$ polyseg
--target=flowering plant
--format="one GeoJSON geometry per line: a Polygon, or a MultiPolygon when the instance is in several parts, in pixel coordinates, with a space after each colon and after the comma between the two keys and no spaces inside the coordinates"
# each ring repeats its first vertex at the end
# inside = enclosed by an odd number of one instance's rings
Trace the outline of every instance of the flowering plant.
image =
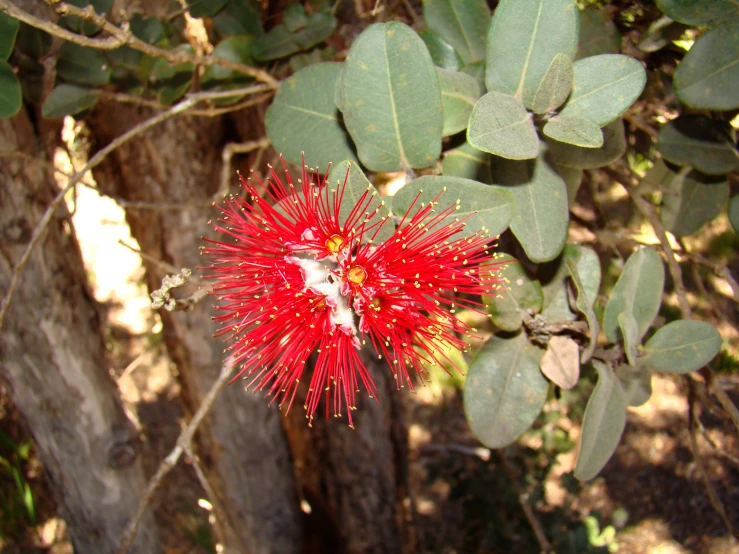
{"type": "Polygon", "coordinates": [[[210,269],[217,282],[213,293],[221,300],[220,333],[231,343],[233,361],[243,365],[239,373],[289,409],[296,396],[310,354],[317,354],[304,405],[309,421],[315,416],[321,396],[325,392],[327,417],[332,403],[334,416],[340,416],[345,406],[350,427],[360,382],[373,399],[378,395],[373,379],[357,353],[368,337],[379,357],[386,359],[399,387],[414,387],[408,373],[412,369],[424,380],[425,364],[447,362],[457,367],[444,351],[450,348],[465,350],[473,329],[454,315],[459,307],[479,309],[484,305],[474,298],[493,293],[499,286],[495,262],[490,262],[488,246],[492,239],[485,230],[461,236],[467,217],[454,218],[459,201],[444,206],[443,191],[428,202],[421,202],[419,193],[388,239],[380,243],[381,230],[394,227],[390,212],[383,214],[384,202],[376,202],[375,193],[368,186],[353,204],[347,196],[348,173],[332,187],[327,175],[314,174],[303,163],[301,180],[294,183],[283,161],[284,183],[273,167],[266,185],[257,177],[241,180],[247,197],[229,197],[215,228],[232,239],[228,242],[212,241],[206,251],[213,261],[210,269]],[[256,187],[264,188],[266,196],[262,197],[256,187]]]}

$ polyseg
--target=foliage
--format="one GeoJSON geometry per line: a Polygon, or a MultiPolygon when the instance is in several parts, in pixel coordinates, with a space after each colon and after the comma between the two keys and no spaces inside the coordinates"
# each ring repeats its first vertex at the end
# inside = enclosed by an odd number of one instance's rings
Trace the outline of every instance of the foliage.
{"type": "Polygon", "coordinates": [[[4,432],[0,431],[0,538],[5,538],[16,534],[19,527],[25,524],[34,524],[36,515],[34,495],[26,478],[26,466],[30,456],[32,444],[29,440],[18,444],[4,432]]]}

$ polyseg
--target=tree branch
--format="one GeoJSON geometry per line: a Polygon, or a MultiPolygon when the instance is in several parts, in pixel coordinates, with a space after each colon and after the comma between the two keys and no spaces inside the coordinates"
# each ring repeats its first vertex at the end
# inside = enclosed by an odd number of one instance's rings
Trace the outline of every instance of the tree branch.
{"type": "Polygon", "coordinates": [[[76,172],[69,180],[67,184],[52,201],[36,227],[26,249],[22,255],[13,271],[8,289],[4,297],[0,311],[0,329],[20,279],[33,251],[41,240],[56,210],[62,203],[67,192],[73,188],[83,177],[87,172],[102,162],[110,153],[123,144],[162,122],[184,111],[204,99],[203,93],[197,93],[186,98],[168,110],[158,114],[137,125],[124,134],[118,137],[95,154],[81,170],[76,172]]]}
{"type": "Polygon", "coordinates": [[[156,491],[166,474],[174,468],[183,452],[189,451],[193,436],[198,427],[211,408],[217,396],[229,380],[233,366],[228,359],[222,367],[219,377],[213,384],[189,423],[179,436],[174,448],[162,461],[157,471],[150,481],[135,513],[124,529],[116,554],[127,554],[135,538],[138,527],[156,491]]]}
{"type": "Polygon", "coordinates": [[[108,21],[105,16],[96,13],[91,4],[82,9],[62,1],[54,6],[59,15],[74,15],[99,26],[111,36],[104,38],[91,38],[71,32],[57,25],[34,16],[17,7],[8,0],[0,0],[0,8],[11,16],[27,24],[45,31],[50,34],[80,45],[103,50],[113,50],[125,45],[153,57],[162,58],[174,64],[190,63],[198,65],[216,65],[249,75],[273,88],[279,87],[279,81],[263,70],[213,55],[196,55],[180,50],[168,50],[151,45],[137,38],[129,29],[119,27],[108,21]]]}

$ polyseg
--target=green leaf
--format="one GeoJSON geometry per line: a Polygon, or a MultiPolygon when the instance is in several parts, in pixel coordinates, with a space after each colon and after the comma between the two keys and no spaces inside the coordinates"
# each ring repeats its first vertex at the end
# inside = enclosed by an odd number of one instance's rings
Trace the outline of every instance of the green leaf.
{"type": "Polygon", "coordinates": [[[535,158],[539,151],[539,142],[536,130],[529,114],[521,103],[511,96],[497,92],[487,92],[476,104],[470,117],[467,132],[467,139],[470,144],[481,150],[507,159],[520,160],[535,158]]]}
{"type": "Polygon", "coordinates": [[[549,340],[546,351],[540,363],[541,371],[548,379],[561,388],[567,390],[571,389],[577,384],[580,374],[579,348],[577,344],[571,337],[565,336],[552,336],[549,340]]]}
{"type": "Polygon", "coordinates": [[[423,5],[423,14],[427,27],[452,46],[458,54],[464,64],[485,60],[485,40],[491,20],[490,11],[485,0],[424,0],[423,5]]]}
{"type": "Polygon", "coordinates": [[[592,249],[574,244],[566,244],[558,260],[538,266],[537,276],[543,285],[544,300],[542,315],[548,322],[569,321],[576,319],[576,315],[570,306],[567,279],[570,272],[568,262],[576,266],[584,294],[584,298],[592,306],[595,300],[600,285],[601,275],[600,263],[597,255],[592,249]]]}
{"type": "Polygon", "coordinates": [[[46,32],[21,22],[16,41],[15,47],[23,53],[36,61],[48,53],[52,43],[52,37],[46,32]]]}
{"type": "Polygon", "coordinates": [[[526,108],[531,108],[536,91],[556,54],[562,54],[574,59],[577,46],[578,22],[578,11],[574,0],[501,0],[495,11],[487,40],[487,54],[486,83],[488,91],[495,91],[516,97],[526,108]]]}
{"type": "Polygon", "coordinates": [[[572,115],[559,115],[551,118],[545,125],[542,132],[547,136],[555,140],[577,146],[587,148],[600,148],[603,144],[603,133],[598,125],[583,117],[572,115]]]}
{"type": "Polygon", "coordinates": [[[441,89],[442,101],[444,115],[442,135],[448,136],[466,129],[471,114],[476,102],[480,97],[480,89],[474,78],[464,73],[437,68],[437,73],[441,89]]]}
{"type": "Polygon", "coordinates": [[[130,28],[132,33],[141,40],[149,44],[163,46],[169,46],[167,36],[163,25],[160,20],[154,17],[145,17],[140,14],[134,14],[130,20],[130,28]]]}
{"type": "Polygon", "coordinates": [[[654,370],[682,374],[697,370],[712,360],[720,352],[722,339],[715,327],[708,323],[694,320],[678,320],[670,323],[658,330],[645,344],[643,363],[654,370]]]}
{"type": "Polygon", "coordinates": [[[646,73],[641,63],[633,58],[618,54],[606,54],[576,61],[574,65],[574,80],[571,95],[559,115],[573,115],[586,118],[602,127],[613,121],[626,111],[642,92],[646,82],[646,73]]]}
{"type": "Polygon", "coordinates": [[[458,71],[461,67],[461,61],[453,47],[434,32],[427,30],[423,30],[418,33],[426,45],[428,49],[434,64],[439,67],[453,71],[458,71]]]}
{"type": "Polygon", "coordinates": [[[484,296],[483,300],[494,324],[503,331],[518,331],[522,325],[524,314],[530,310],[533,314],[540,312],[543,302],[543,295],[541,285],[536,281],[530,279],[521,264],[514,258],[507,254],[501,254],[495,261],[506,264],[499,271],[499,276],[507,285],[496,296],[484,296]]]}
{"type": "Polygon", "coordinates": [[[44,102],[42,106],[42,116],[48,119],[64,117],[68,115],[73,115],[92,108],[99,98],[100,92],[92,89],[66,84],[61,84],[54,88],[44,102]]]}
{"type": "Polygon", "coordinates": [[[619,118],[603,128],[604,144],[599,148],[584,148],[549,139],[546,140],[549,154],[553,162],[561,166],[583,169],[591,169],[607,165],[620,158],[626,150],[626,142],[623,122],[619,118]]]}
{"type": "MultiPolygon", "coordinates": [[[[98,25],[75,16],[64,16],[59,19],[59,23],[63,26],[76,33],[90,36],[95,34],[101,29],[98,25]]],[[[114,0],[68,0],[68,3],[77,7],[83,8],[91,4],[98,15],[106,15],[110,13],[113,7],[114,0]]]]}
{"type": "Polygon", "coordinates": [[[308,26],[309,22],[308,17],[302,5],[298,3],[293,3],[286,6],[283,13],[283,24],[289,32],[294,33],[299,30],[308,26]]]}
{"type": "Polygon", "coordinates": [[[684,103],[694,108],[721,111],[730,110],[739,107],[739,96],[736,85],[739,81],[739,19],[734,19],[710,30],[698,39],[680,63],[674,75],[673,84],[677,97],[684,103]]]}
{"type": "Polygon", "coordinates": [[[188,11],[193,18],[206,18],[215,16],[217,14],[225,7],[229,0],[186,0],[186,7],[188,11]]]}
{"type": "MultiPolygon", "coordinates": [[[[251,66],[255,64],[251,54],[254,41],[254,37],[250,35],[235,35],[227,38],[218,43],[214,49],[212,54],[217,57],[234,62],[240,63],[251,66]]],[[[221,81],[231,79],[239,79],[245,82],[253,79],[238,72],[224,67],[213,65],[206,68],[201,78],[201,83],[205,86],[211,81],[221,81]]]]}
{"type": "Polygon", "coordinates": [[[493,336],[487,341],[470,366],[464,390],[464,405],[466,417],[473,432],[481,442],[491,448],[501,448],[509,445],[532,425],[546,401],[549,385],[539,369],[539,362],[544,352],[530,344],[524,332],[510,338],[501,338],[493,336]]]}
{"type": "Polygon", "coordinates": [[[514,198],[515,208],[513,219],[510,226],[513,233],[521,244],[529,259],[537,263],[548,261],[557,257],[564,245],[567,234],[569,218],[565,182],[540,158],[534,161],[520,161],[500,160],[500,165],[495,167],[495,182],[505,185],[514,198]]]}
{"type": "Polygon", "coordinates": [[[627,359],[631,365],[636,365],[637,355],[637,347],[639,343],[638,328],[636,320],[634,318],[632,313],[628,311],[624,311],[618,315],[617,319],[622,338],[623,336],[624,349],[627,359]]]}
{"type": "Polygon", "coordinates": [[[372,239],[373,243],[378,244],[385,241],[393,234],[395,227],[392,219],[392,215],[385,202],[361,170],[358,164],[347,159],[332,166],[327,182],[331,186],[339,186],[343,184],[346,178],[346,184],[340,206],[339,221],[343,224],[366,192],[370,194],[372,198],[365,211],[367,215],[377,213],[370,221],[369,225],[379,223],[382,218],[386,221],[378,227],[371,230],[369,238],[377,229],[377,235],[372,239]]]}
{"type": "Polygon", "coordinates": [[[65,42],[60,48],[56,66],[57,76],[67,81],[79,84],[98,87],[108,83],[111,76],[112,70],[105,57],[101,52],[92,48],[83,47],[70,42],[65,42]]]}
{"type": "Polygon", "coordinates": [[[629,406],[637,407],[646,403],[652,395],[652,384],[651,386],[652,371],[640,364],[634,367],[626,365],[622,365],[616,368],[615,372],[621,382],[622,387],[624,391],[629,406]]]}
{"type": "Polygon", "coordinates": [[[680,39],[688,28],[687,26],[681,23],[674,21],[666,16],[664,16],[652,23],[642,37],[637,47],[644,52],[651,53],[671,45],[673,41],[680,39]]]}
{"type": "Polygon", "coordinates": [[[0,120],[14,116],[19,112],[22,105],[22,92],[20,82],[16,76],[12,68],[7,61],[0,59],[0,120]]]}
{"type": "Polygon", "coordinates": [[[624,312],[630,313],[636,321],[637,325],[636,341],[641,340],[657,314],[661,303],[664,284],[664,267],[660,257],[653,249],[642,247],[632,254],[627,261],[607,303],[603,319],[603,330],[608,340],[614,344],[622,340],[617,317],[624,312]]]}
{"type": "Polygon", "coordinates": [[[259,61],[268,61],[284,57],[319,44],[333,34],[337,24],[336,18],[327,13],[316,12],[309,15],[307,25],[294,32],[290,32],[284,25],[277,25],[266,34],[259,37],[254,43],[252,53],[255,59],[259,61]]]}
{"type": "Polygon", "coordinates": [[[677,174],[670,181],[662,197],[662,204],[660,212],[660,217],[667,230],[679,237],[694,234],[706,223],[724,211],[729,194],[729,182],[725,180],[718,182],[701,182],[707,179],[697,172],[692,171],[686,175],[677,174]]]}
{"type": "Polygon", "coordinates": [[[706,174],[723,174],[731,172],[739,168],[739,153],[733,137],[733,130],[730,125],[724,122],[713,120],[703,115],[691,114],[681,116],[662,127],[657,148],[665,159],[679,165],[689,165],[706,174]]]}
{"type": "Polygon", "coordinates": [[[560,165],[550,162],[550,165],[565,182],[567,190],[568,206],[570,208],[574,205],[579,188],[582,180],[583,170],[578,168],[573,168],[560,165]]]}
{"type": "Polygon", "coordinates": [[[620,51],[621,37],[611,18],[606,10],[593,8],[580,11],[579,24],[579,39],[576,60],[603,54],[617,53],[620,51]]]}
{"type": "Polygon", "coordinates": [[[255,0],[229,0],[226,6],[211,20],[216,31],[224,38],[233,35],[241,35],[250,34],[258,37],[264,34],[261,22],[261,5],[255,0]]]}
{"type": "Polygon", "coordinates": [[[440,87],[434,66],[424,43],[410,27],[398,22],[371,25],[353,42],[343,72],[343,112],[345,124],[357,147],[359,158],[366,167],[374,171],[395,171],[407,168],[421,168],[433,165],[440,156],[443,119],[440,87]]]}
{"type": "Polygon", "coordinates": [[[491,156],[473,147],[469,143],[465,142],[460,146],[445,153],[442,163],[442,174],[446,176],[461,177],[478,181],[487,184],[492,184],[491,161],[491,156]]]}
{"type": "Polygon", "coordinates": [[[497,236],[507,228],[511,220],[513,209],[513,200],[508,190],[501,187],[487,185],[474,181],[457,177],[439,176],[423,176],[403,186],[393,198],[393,212],[400,216],[404,215],[418,195],[421,205],[427,204],[441,194],[438,203],[439,211],[457,203],[458,208],[453,215],[446,218],[445,223],[466,218],[464,229],[454,237],[465,237],[474,235],[484,229],[492,236],[497,236]]]}
{"type": "Polygon", "coordinates": [[[17,77],[20,82],[24,99],[30,103],[35,104],[41,104],[43,97],[44,78],[45,70],[44,65],[31,58],[23,57],[18,60],[17,77]]]}
{"type": "Polygon", "coordinates": [[[485,77],[485,62],[481,61],[465,65],[461,71],[473,77],[477,82],[480,88],[481,93],[486,92],[485,77]]]}
{"type": "Polygon", "coordinates": [[[301,152],[305,152],[306,163],[311,166],[324,167],[336,160],[357,160],[352,148],[351,142],[339,119],[339,113],[334,102],[334,89],[343,64],[337,63],[322,63],[310,66],[299,71],[283,82],[265,116],[267,134],[275,149],[281,152],[287,161],[295,165],[301,165],[301,152]]]}
{"type": "Polygon", "coordinates": [[[579,452],[574,473],[576,478],[583,481],[591,479],[597,475],[611,457],[619,442],[626,423],[626,411],[628,400],[620,381],[611,369],[597,360],[593,360],[593,365],[597,370],[599,377],[595,388],[588,402],[583,419],[582,429],[579,444],[579,452]]]}
{"type": "Polygon", "coordinates": [[[739,233],[739,195],[735,195],[730,199],[728,207],[728,217],[731,225],[735,233],[739,233]]]}
{"type": "Polygon", "coordinates": [[[573,64],[569,57],[563,54],[557,54],[553,59],[547,71],[539,84],[533,99],[532,107],[532,111],[538,114],[543,114],[551,112],[563,104],[571,92],[574,75],[573,64]]]}
{"type": "Polygon", "coordinates": [[[721,21],[739,16],[739,4],[732,0],[655,0],[656,3],[660,10],[674,20],[687,24],[697,26],[713,26],[721,21]]]}
{"type": "MultiPolygon", "coordinates": [[[[565,255],[564,260],[574,284],[577,292],[575,306],[586,318],[590,332],[590,337],[588,346],[583,352],[581,358],[581,363],[586,363],[591,360],[592,355],[596,348],[598,335],[600,331],[600,326],[594,310],[595,295],[592,290],[588,290],[580,277],[580,270],[575,260],[569,258],[565,255]]],[[[597,282],[600,283],[600,264],[598,258],[592,250],[583,248],[584,251],[595,257],[594,263],[588,263],[587,258],[588,254],[580,257],[581,265],[585,266],[586,273],[589,277],[597,270],[597,282]],[[585,263],[581,263],[584,259],[585,263]]],[[[591,278],[590,283],[596,280],[591,278]]],[[[594,292],[597,294],[597,287],[594,292]]]]}
{"type": "Polygon", "coordinates": [[[20,25],[19,21],[3,12],[0,12],[0,61],[8,59],[14,47],[20,25]]]}

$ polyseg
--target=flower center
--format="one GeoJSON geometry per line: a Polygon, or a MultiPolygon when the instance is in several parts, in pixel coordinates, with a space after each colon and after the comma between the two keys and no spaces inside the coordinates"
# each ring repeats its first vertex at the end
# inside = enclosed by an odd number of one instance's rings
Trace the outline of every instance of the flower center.
{"type": "Polygon", "coordinates": [[[379,311],[382,305],[382,300],[378,297],[373,297],[371,301],[371,306],[375,311],[379,311]]]}
{"type": "Polygon", "coordinates": [[[350,268],[347,274],[347,276],[350,282],[357,285],[361,285],[365,281],[367,277],[367,272],[361,266],[355,265],[350,268]]]}
{"type": "Polygon", "coordinates": [[[337,234],[334,234],[326,240],[326,247],[331,253],[335,253],[339,251],[342,247],[344,243],[344,238],[337,234]]]}

